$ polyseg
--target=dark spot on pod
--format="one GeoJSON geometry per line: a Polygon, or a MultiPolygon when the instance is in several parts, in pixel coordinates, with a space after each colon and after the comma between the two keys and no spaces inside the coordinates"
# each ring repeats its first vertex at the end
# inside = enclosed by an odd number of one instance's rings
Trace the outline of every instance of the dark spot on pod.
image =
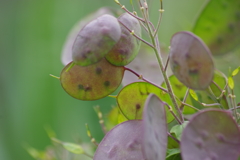
{"type": "Polygon", "coordinates": [[[220,133],[218,133],[217,135],[216,133],[216,138],[217,138],[219,142],[224,142],[225,140],[224,135],[220,133]]]}
{"type": "Polygon", "coordinates": [[[105,81],[104,84],[105,88],[106,87],[110,86],[110,82],[109,81],[105,81]]]}
{"type": "Polygon", "coordinates": [[[189,69],[188,73],[189,71],[189,75],[197,75],[199,71],[197,70],[199,69],[189,69]]]}
{"type": "Polygon", "coordinates": [[[217,40],[217,41],[218,44],[222,44],[223,42],[223,38],[222,37],[218,37],[217,40]]]}
{"type": "Polygon", "coordinates": [[[236,12],[235,16],[236,18],[236,20],[240,20],[240,12],[238,12],[240,11],[236,12]]]}
{"type": "Polygon", "coordinates": [[[204,148],[203,147],[203,141],[202,140],[198,138],[195,142],[195,145],[200,149],[204,148]]]}
{"type": "Polygon", "coordinates": [[[80,90],[84,90],[84,86],[80,84],[78,86],[79,91],[80,90]]]}
{"type": "Polygon", "coordinates": [[[136,104],[136,110],[139,110],[141,108],[140,104],[136,104]]]}
{"type": "Polygon", "coordinates": [[[234,31],[235,28],[233,23],[229,23],[228,25],[228,29],[231,31],[234,31]]]}
{"type": "Polygon", "coordinates": [[[179,66],[180,67],[178,62],[176,61],[174,61],[173,64],[173,71],[177,70],[178,68],[179,70],[179,66]]]}
{"type": "Polygon", "coordinates": [[[191,55],[190,57],[189,53],[187,53],[185,54],[186,58],[187,59],[191,59],[191,55]]]}
{"type": "Polygon", "coordinates": [[[160,141],[158,133],[154,132],[155,138],[156,138],[159,143],[160,141]]]}
{"type": "Polygon", "coordinates": [[[201,136],[203,140],[207,140],[209,137],[209,133],[206,131],[201,131],[201,136]]]}
{"type": "Polygon", "coordinates": [[[211,160],[215,160],[219,159],[218,155],[216,153],[212,152],[210,152],[210,156],[211,160]]]}
{"type": "Polygon", "coordinates": [[[86,86],[84,90],[87,92],[87,91],[91,91],[93,89],[89,86],[87,86],[87,88],[86,86]]]}
{"type": "Polygon", "coordinates": [[[102,69],[99,67],[97,67],[95,71],[97,75],[100,75],[102,73],[102,69]]]}

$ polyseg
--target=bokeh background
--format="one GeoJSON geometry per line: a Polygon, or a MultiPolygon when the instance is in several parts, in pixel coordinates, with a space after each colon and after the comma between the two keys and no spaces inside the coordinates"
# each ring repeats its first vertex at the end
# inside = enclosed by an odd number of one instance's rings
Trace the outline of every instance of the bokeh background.
{"type": "MultiPolygon", "coordinates": [[[[85,129],[85,123],[89,124],[93,135],[98,141],[103,137],[97,118],[92,106],[100,105],[103,112],[106,113],[116,103],[114,99],[108,98],[92,102],[85,102],[77,100],[71,97],[64,92],[58,80],[49,76],[49,74],[59,75],[63,66],[60,60],[61,51],[67,35],[72,26],[82,18],[90,13],[95,11],[101,7],[108,6],[119,9],[119,6],[114,3],[114,0],[0,0],[0,160],[33,160],[26,151],[23,146],[27,144],[43,151],[50,143],[44,127],[49,126],[56,132],[59,138],[65,141],[73,142],[77,139],[87,142],[89,141],[85,129]]],[[[165,0],[164,3],[165,10],[159,37],[162,44],[168,45],[172,34],[177,31],[184,30],[190,30],[197,15],[207,0],[165,0]]],[[[217,66],[226,73],[228,70],[228,66],[236,67],[239,63],[239,51],[234,54],[220,57],[216,57],[217,66]]],[[[157,22],[159,1],[151,1],[151,13],[153,22],[157,22]]],[[[129,6],[129,0],[122,0],[121,2],[129,6]]]]}

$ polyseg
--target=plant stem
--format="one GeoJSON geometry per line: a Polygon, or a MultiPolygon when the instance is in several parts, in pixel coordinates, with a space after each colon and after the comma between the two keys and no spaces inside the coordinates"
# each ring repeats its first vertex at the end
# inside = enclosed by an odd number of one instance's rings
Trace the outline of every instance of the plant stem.
{"type": "Polygon", "coordinates": [[[152,82],[146,79],[141,75],[137,73],[131,69],[126,67],[124,67],[124,69],[132,73],[138,77],[140,79],[153,85],[164,91],[164,92],[168,93],[168,90],[162,87],[157,85],[158,84],[155,84],[152,82]]]}
{"type": "Polygon", "coordinates": [[[154,37],[153,32],[150,27],[149,24],[149,22],[143,10],[143,14],[146,24],[146,25],[148,29],[150,38],[151,38],[152,43],[154,47],[153,49],[157,58],[161,71],[162,74],[167,87],[168,91],[169,94],[175,109],[180,120],[180,124],[183,123],[184,119],[182,114],[180,108],[179,108],[174,95],[170,82],[167,75],[163,64],[162,59],[160,52],[160,49],[157,49],[156,39],[154,37]]]}

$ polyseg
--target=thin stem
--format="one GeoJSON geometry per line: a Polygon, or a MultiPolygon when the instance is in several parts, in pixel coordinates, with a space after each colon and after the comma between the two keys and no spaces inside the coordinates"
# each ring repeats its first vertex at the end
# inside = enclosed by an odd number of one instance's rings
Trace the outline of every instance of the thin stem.
{"type": "Polygon", "coordinates": [[[153,85],[157,87],[167,93],[169,93],[167,92],[169,91],[164,88],[160,86],[159,86],[156,84],[146,79],[141,75],[129,68],[125,67],[124,68],[124,69],[132,73],[138,77],[140,79],[153,85]]]}
{"type": "Polygon", "coordinates": [[[170,132],[167,132],[168,136],[172,138],[174,140],[179,144],[180,144],[180,141],[169,133],[170,132]]]}
{"type": "Polygon", "coordinates": [[[168,55],[166,63],[164,68],[164,72],[166,72],[169,62],[169,58],[170,60],[169,56],[170,55],[168,55]]]}
{"type": "Polygon", "coordinates": [[[87,134],[91,141],[95,146],[98,146],[98,144],[95,139],[95,137],[94,139],[90,131],[88,124],[86,122],[85,127],[86,125],[87,134]]]}
{"type": "Polygon", "coordinates": [[[151,29],[149,25],[149,22],[146,16],[143,11],[143,15],[146,22],[147,22],[146,25],[149,31],[149,35],[151,39],[153,46],[155,47],[153,48],[159,64],[161,71],[162,74],[166,84],[168,91],[168,92],[173,103],[175,109],[177,113],[177,115],[180,119],[180,124],[184,122],[183,116],[181,112],[180,108],[179,108],[174,95],[172,88],[167,75],[165,71],[164,72],[164,68],[161,55],[160,53],[160,49],[157,49],[156,46],[157,46],[156,41],[154,37],[151,29]]]}
{"type": "MultiPolygon", "coordinates": [[[[184,105],[189,107],[198,111],[200,111],[200,110],[194,107],[193,106],[186,103],[181,103],[184,105]]],[[[202,105],[202,104],[201,103],[201,105],[202,105]]]]}
{"type": "Polygon", "coordinates": [[[202,103],[203,106],[206,107],[218,106],[222,105],[220,103],[216,103],[208,104],[202,103]]]}
{"type": "Polygon", "coordinates": [[[83,152],[84,155],[92,159],[93,159],[93,156],[85,152],[83,152]]]}
{"type": "Polygon", "coordinates": [[[154,33],[154,37],[156,37],[159,29],[160,27],[161,22],[163,13],[164,12],[163,7],[163,5],[162,0],[160,0],[160,7],[161,5],[160,11],[159,9],[160,14],[158,22],[156,29],[154,33]]]}
{"type": "Polygon", "coordinates": [[[105,135],[107,133],[107,129],[106,129],[102,115],[102,111],[101,113],[100,108],[101,107],[98,106],[94,107],[94,109],[96,112],[98,116],[100,125],[101,125],[102,130],[104,133],[105,135]]]}
{"type": "Polygon", "coordinates": [[[130,29],[120,21],[118,21],[121,25],[125,27],[130,33],[131,34],[139,40],[146,44],[152,48],[154,48],[154,46],[140,37],[135,34],[133,30],[130,29]]]}
{"type": "Polygon", "coordinates": [[[185,94],[185,95],[180,107],[179,107],[182,112],[184,108],[184,104],[182,103],[185,103],[187,98],[189,94],[189,88],[187,88],[187,90],[185,94]]]}
{"type": "Polygon", "coordinates": [[[52,77],[60,80],[60,77],[54,76],[56,75],[48,74],[52,77]]]}
{"type": "Polygon", "coordinates": [[[120,3],[120,2],[115,0],[116,3],[120,6],[121,6],[121,10],[122,9],[132,16],[139,20],[143,22],[145,22],[144,19],[141,18],[133,14],[133,13],[126,9],[126,7],[120,3]]]}
{"type": "Polygon", "coordinates": [[[232,93],[230,97],[232,100],[233,106],[235,117],[238,122],[239,118],[236,107],[237,106],[236,102],[235,98],[236,100],[236,96],[234,94],[233,88],[232,91],[231,89],[232,93]]]}
{"type": "Polygon", "coordinates": [[[164,101],[164,104],[168,107],[169,111],[174,117],[179,124],[180,124],[184,123],[180,121],[180,120],[173,111],[171,106],[170,106],[166,103],[164,101]]]}

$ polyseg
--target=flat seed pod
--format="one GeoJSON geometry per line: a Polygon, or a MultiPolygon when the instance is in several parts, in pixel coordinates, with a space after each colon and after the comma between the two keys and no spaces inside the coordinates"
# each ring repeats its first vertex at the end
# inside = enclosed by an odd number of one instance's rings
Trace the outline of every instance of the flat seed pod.
{"type": "Polygon", "coordinates": [[[119,40],[121,35],[121,29],[119,24],[116,18],[110,15],[105,14],[92,21],[83,27],[78,34],[76,39],[73,45],[72,52],[72,56],[74,63],[75,63],[82,66],[86,66],[97,62],[101,60],[113,47],[119,40]]]}
{"type": "Polygon", "coordinates": [[[135,34],[141,37],[141,27],[138,20],[132,16],[127,13],[123,13],[118,19],[119,22],[121,22],[120,24],[122,32],[120,40],[118,42],[106,56],[106,59],[111,63],[114,65],[119,66],[124,66],[130,63],[136,56],[137,55],[140,48],[140,41],[137,39],[132,35],[129,32],[122,24],[123,24],[128,28],[134,31],[135,34]]]}
{"type": "Polygon", "coordinates": [[[240,1],[238,0],[212,0],[208,2],[208,3],[204,8],[203,10],[197,19],[197,20],[193,29],[193,31],[196,35],[200,36],[203,40],[209,47],[213,55],[217,55],[227,53],[233,50],[239,46],[240,44],[240,1]]]}
{"type": "Polygon", "coordinates": [[[213,109],[209,110],[205,110],[198,113],[192,118],[184,130],[182,134],[181,142],[180,146],[182,158],[185,160],[237,160],[240,153],[240,131],[237,124],[230,113],[222,110],[213,109]]]}
{"type": "Polygon", "coordinates": [[[111,130],[107,133],[99,145],[95,153],[93,160],[145,160],[142,153],[142,141],[143,135],[142,133],[143,125],[142,121],[138,120],[130,120],[132,121],[127,121],[120,124],[116,126],[111,130]]]}
{"type": "Polygon", "coordinates": [[[84,100],[96,100],[104,97],[110,94],[117,89],[120,84],[124,73],[124,68],[111,65],[104,57],[101,61],[92,65],[83,67],[78,65],[74,65],[68,72],[69,67],[73,62],[69,63],[62,71],[61,74],[60,79],[62,86],[67,93],[73,97],[77,99],[84,100]]]}
{"type": "Polygon", "coordinates": [[[62,51],[61,60],[64,65],[66,65],[72,61],[72,47],[79,31],[88,23],[93,20],[100,16],[104,15],[105,14],[114,15],[115,12],[117,12],[117,10],[106,7],[102,7],[95,12],[88,15],[75,24],[68,34],[63,47],[62,51]]]}
{"type": "MultiPolygon", "coordinates": [[[[129,119],[142,119],[142,115],[145,102],[150,93],[156,94],[162,101],[162,96],[164,100],[170,98],[168,95],[162,95],[164,94],[162,90],[155,86],[149,83],[145,82],[134,82],[136,83],[132,83],[124,87],[119,93],[117,97],[117,101],[119,106],[119,108],[124,116],[129,119]]],[[[174,119],[174,118],[167,108],[167,121],[170,122],[174,119]]]]}
{"type": "Polygon", "coordinates": [[[143,117],[143,125],[144,129],[143,131],[144,135],[143,142],[143,148],[144,158],[145,156],[147,160],[165,160],[167,147],[168,140],[166,116],[165,108],[165,104],[162,102],[160,100],[156,95],[152,94],[150,94],[147,99],[145,105],[143,117]]]}
{"type": "Polygon", "coordinates": [[[214,66],[213,61],[211,55],[211,53],[204,43],[196,36],[190,32],[178,32],[172,37],[171,41],[170,58],[170,62],[171,68],[174,74],[179,80],[181,82],[188,87],[192,89],[199,90],[203,90],[207,88],[210,84],[213,78],[214,72],[214,66]]]}

